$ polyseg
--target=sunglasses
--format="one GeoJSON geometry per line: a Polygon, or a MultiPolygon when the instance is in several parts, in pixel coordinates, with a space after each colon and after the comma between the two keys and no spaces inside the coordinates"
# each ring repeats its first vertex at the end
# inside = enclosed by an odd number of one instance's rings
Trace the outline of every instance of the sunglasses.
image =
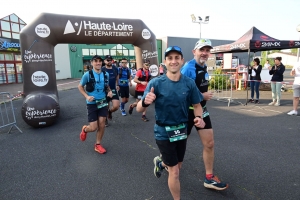
{"type": "Polygon", "coordinates": [[[165,51],[165,53],[169,53],[168,52],[173,50],[181,52],[182,51],[180,47],[176,46],[172,46],[168,47],[165,51]]]}
{"type": "Polygon", "coordinates": [[[149,66],[151,64],[147,63],[143,63],[147,66],[149,66]]]}
{"type": "Polygon", "coordinates": [[[129,62],[120,62],[123,64],[127,64],[129,62]]]}
{"type": "Polygon", "coordinates": [[[111,62],[113,60],[107,60],[107,62],[111,62]]]}

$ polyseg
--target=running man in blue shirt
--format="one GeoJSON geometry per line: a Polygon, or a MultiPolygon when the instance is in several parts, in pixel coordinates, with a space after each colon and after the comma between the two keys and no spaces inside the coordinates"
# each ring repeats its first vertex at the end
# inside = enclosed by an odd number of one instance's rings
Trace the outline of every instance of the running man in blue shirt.
{"type": "MultiPolygon", "coordinates": [[[[203,119],[205,123],[205,127],[200,128],[196,126],[195,127],[199,135],[203,145],[203,158],[206,172],[206,176],[204,182],[204,187],[217,190],[223,190],[229,187],[227,183],[222,183],[213,173],[214,153],[214,139],[212,126],[209,113],[206,106],[206,102],[212,98],[212,93],[208,92],[209,80],[209,76],[207,72],[207,67],[205,63],[208,59],[210,54],[210,50],[213,48],[209,39],[200,39],[195,45],[193,50],[194,58],[188,62],[182,67],[181,72],[184,75],[194,80],[201,94],[203,95],[204,99],[201,103],[203,110],[203,119]]],[[[194,113],[194,108],[190,106],[189,113],[189,121],[187,129],[187,134],[189,135],[194,125],[193,122],[195,116],[194,113]]]]}
{"type": "Polygon", "coordinates": [[[128,101],[129,97],[129,85],[130,87],[132,86],[131,79],[131,70],[127,67],[128,63],[128,61],[126,58],[122,58],[121,63],[121,67],[119,67],[119,92],[122,100],[121,102],[120,109],[123,116],[126,116],[125,105],[128,101]]]}
{"type": "Polygon", "coordinates": [[[167,48],[165,52],[165,64],[167,68],[167,73],[151,80],[148,84],[141,100],[138,102],[136,110],[139,112],[143,112],[155,99],[155,113],[156,123],[154,126],[154,136],[162,157],[158,156],[154,158],[154,175],[159,178],[164,168],[167,167],[169,172],[168,185],[174,200],[180,199],[180,191],[179,172],[185,155],[187,135],[188,109],[191,104],[194,109],[194,124],[196,127],[203,128],[205,124],[202,118],[202,108],[200,103],[203,98],[201,94],[200,94],[194,81],[180,73],[180,69],[183,64],[184,59],[180,47],[176,46],[172,46],[167,48]]]}

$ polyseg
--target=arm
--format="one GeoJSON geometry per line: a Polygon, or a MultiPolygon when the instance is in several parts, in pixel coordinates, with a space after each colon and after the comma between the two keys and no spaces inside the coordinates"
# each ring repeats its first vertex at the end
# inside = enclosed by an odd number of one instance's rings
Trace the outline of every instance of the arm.
{"type": "Polygon", "coordinates": [[[195,126],[199,127],[200,128],[204,128],[205,124],[205,122],[203,120],[202,115],[203,111],[202,107],[200,103],[196,104],[193,104],[194,110],[195,119],[194,120],[195,126]]]}
{"type": "Polygon", "coordinates": [[[274,74],[274,70],[273,67],[270,67],[269,72],[270,75],[273,75],[274,74]]]}
{"type": "Polygon", "coordinates": [[[130,88],[132,86],[131,79],[132,81],[131,70],[128,70],[128,71],[130,74],[129,78],[129,82],[130,88]]]}
{"type": "Polygon", "coordinates": [[[88,96],[88,95],[84,89],[84,85],[83,87],[80,83],[78,86],[79,91],[85,98],[87,100],[90,102],[91,102],[95,99],[94,98],[93,96],[88,96]]]}
{"type": "Polygon", "coordinates": [[[278,70],[278,67],[276,73],[282,75],[283,75],[283,74],[285,70],[285,66],[283,65],[282,64],[278,70]]]}
{"type": "Polygon", "coordinates": [[[154,86],[150,86],[153,84],[149,83],[151,84],[148,84],[144,92],[144,96],[142,98],[138,103],[136,109],[137,112],[144,112],[149,105],[153,103],[153,102],[156,98],[156,96],[154,92],[154,86]],[[151,87],[151,91],[150,89],[151,87]]]}

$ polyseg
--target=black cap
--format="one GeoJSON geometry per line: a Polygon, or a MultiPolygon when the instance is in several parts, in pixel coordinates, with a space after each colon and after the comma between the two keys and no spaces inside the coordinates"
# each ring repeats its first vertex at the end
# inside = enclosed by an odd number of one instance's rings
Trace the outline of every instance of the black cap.
{"type": "Polygon", "coordinates": [[[98,55],[94,55],[96,56],[93,56],[91,60],[101,59],[99,60],[103,61],[103,59],[98,55]]]}
{"type": "Polygon", "coordinates": [[[145,60],[144,58],[143,63],[149,63],[150,65],[150,60],[146,59],[145,60]]]}
{"type": "Polygon", "coordinates": [[[112,56],[108,55],[106,55],[104,59],[106,59],[104,60],[108,59],[112,60],[113,59],[112,56]]]}

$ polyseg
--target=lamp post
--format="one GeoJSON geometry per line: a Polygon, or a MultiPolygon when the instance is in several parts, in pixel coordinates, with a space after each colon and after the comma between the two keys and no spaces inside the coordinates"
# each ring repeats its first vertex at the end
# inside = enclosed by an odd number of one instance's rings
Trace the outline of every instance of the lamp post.
{"type": "Polygon", "coordinates": [[[198,20],[197,22],[196,18],[194,14],[191,15],[192,21],[194,23],[198,23],[200,26],[200,40],[201,38],[201,24],[208,24],[209,20],[209,16],[206,16],[204,21],[201,20],[203,19],[199,16],[198,15],[198,20]]]}
{"type": "MultiPolygon", "coordinates": [[[[299,49],[298,47],[297,56],[297,62],[299,62],[299,61],[300,47],[299,49]]],[[[299,24],[296,29],[300,34],[300,24],[299,24]]],[[[299,38],[299,40],[300,40],[300,39],[299,38]]]]}

